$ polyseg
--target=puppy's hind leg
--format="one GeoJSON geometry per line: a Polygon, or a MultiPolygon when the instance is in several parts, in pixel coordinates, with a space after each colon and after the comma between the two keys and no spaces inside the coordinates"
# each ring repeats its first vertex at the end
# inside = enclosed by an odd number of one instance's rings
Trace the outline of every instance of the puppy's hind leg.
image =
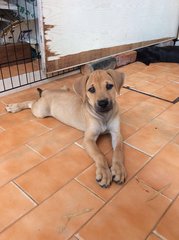
{"type": "Polygon", "coordinates": [[[15,113],[25,109],[31,109],[33,104],[35,101],[27,101],[20,103],[10,104],[6,105],[5,109],[6,109],[7,112],[15,113]]]}

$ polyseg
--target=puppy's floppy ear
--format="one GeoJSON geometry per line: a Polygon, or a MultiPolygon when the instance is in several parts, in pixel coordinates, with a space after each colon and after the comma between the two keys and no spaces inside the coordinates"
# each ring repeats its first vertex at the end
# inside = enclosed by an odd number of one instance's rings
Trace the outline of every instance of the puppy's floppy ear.
{"type": "Polygon", "coordinates": [[[119,72],[111,69],[110,69],[108,70],[107,71],[107,72],[112,78],[114,82],[115,87],[118,94],[119,94],[121,88],[124,82],[124,77],[125,77],[124,73],[119,72]]]}
{"type": "Polygon", "coordinates": [[[86,84],[89,77],[87,74],[86,76],[84,76],[78,79],[74,82],[73,88],[75,93],[80,96],[83,102],[85,101],[86,97],[86,84]]]}

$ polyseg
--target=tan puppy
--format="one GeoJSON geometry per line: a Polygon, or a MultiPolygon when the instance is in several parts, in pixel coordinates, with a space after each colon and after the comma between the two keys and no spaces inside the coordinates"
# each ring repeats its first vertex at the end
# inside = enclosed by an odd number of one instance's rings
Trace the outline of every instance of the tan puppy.
{"type": "Polygon", "coordinates": [[[31,108],[32,112],[36,117],[41,118],[51,116],[66,124],[76,128],[85,132],[84,137],[84,146],[89,155],[92,157],[96,164],[96,179],[100,186],[107,187],[110,185],[112,180],[120,184],[124,182],[126,177],[126,172],[123,163],[122,138],[120,131],[120,122],[118,106],[116,102],[116,93],[120,93],[119,92],[124,80],[124,74],[113,70],[99,70],[92,72],[89,76],[85,76],[74,83],[74,91],[68,89],[52,90],[39,90],[41,96],[39,100],[35,101],[29,101],[21,103],[10,104],[5,107],[8,112],[17,112],[27,108],[31,108]],[[100,151],[96,144],[96,141],[100,134],[104,134],[105,133],[110,133],[112,138],[113,155],[112,160],[112,166],[110,171],[106,158],[100,151]]]}

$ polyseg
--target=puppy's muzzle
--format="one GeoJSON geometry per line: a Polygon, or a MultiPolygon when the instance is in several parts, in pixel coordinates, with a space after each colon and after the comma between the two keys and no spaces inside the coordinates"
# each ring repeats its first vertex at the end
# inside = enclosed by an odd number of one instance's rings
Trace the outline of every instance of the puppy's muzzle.
{"type": "Polygon", "coordinates": [[[110,101],[106,98],[107,99],[98,100],[96,106],[97,107],[95,107],[97,112],[107,112],[111,110],[113,106],[112,103],[112,101],[110,101]]]}

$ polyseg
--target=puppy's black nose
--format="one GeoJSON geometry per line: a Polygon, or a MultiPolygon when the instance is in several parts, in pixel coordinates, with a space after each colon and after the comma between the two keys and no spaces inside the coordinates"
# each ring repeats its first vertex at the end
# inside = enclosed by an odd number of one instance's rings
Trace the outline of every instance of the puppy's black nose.
{"type": "Polygon", "coordinates": [[[108,99],[104,99],[102,100],[98,100],[98,107],[99,105],[102,109],[103,108],[107,107],[109,103],[108,99]]]}

